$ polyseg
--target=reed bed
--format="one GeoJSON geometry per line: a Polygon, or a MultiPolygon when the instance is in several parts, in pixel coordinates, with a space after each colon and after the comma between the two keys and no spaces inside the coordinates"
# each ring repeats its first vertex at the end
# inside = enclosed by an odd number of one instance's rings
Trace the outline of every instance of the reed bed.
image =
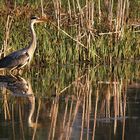
{"type": "Polygon", "coordinates": [[[38,46],[36,55],[34,63],[40,65],[40,64],[45,66],[49,63],[55,63],[55,62],[63,64],[72,63],[88,63],[92,64],[107,63],[112,63],[115,61],[121,61],[129,59],[137,59],[139,56],[139,16],[137,13],[139,8],[136,5],[137,1],[130,2],[129,0],[119,1],[110,0],[106,1],[100,0],[96,1],[88,0],[83,1],[75,0],[70,1],[70,0],[65,1],[61,0],[50,0],[46,2],[42,0],[35,2],[31,1],[27,4],[24,0],[22,1],[9,1],[9,3],[1,2],[1,25],[0,29],[1,33],[0,45],[4,47],[1,48],[1,55],[4,53],[8,53],[16,49],[27,45],[30,40],[30,36],[28,27],[29,17],[34,14],[39,15],[48,16],[48,22],[44,27],[43,25],[36,28],[37,32],[38,40],[38,46]]]}

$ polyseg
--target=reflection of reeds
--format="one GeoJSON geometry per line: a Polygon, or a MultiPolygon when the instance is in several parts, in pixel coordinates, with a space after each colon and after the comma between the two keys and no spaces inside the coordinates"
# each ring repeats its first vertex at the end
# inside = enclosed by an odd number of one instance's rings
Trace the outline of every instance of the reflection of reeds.
{"type": "Polygon", "coordinates": [[[94,140],[95,136],[96,125],[97,117],[97,112],[98,104],[99,92],[97,88],[96,97],[95,103],[95,107],[94,111],[95,109],[94,114],[94,122],[93,129],[92,140],[94,140]]]}
{"type": "MultiPolygon", "coordinates": [[[[57,77],[56,81],[51,83],[49,77],[47,79],[51,84],[54,83],[56,90],[56,98],[49,98],[49,101],[45,98],[46,96],[46,91],[49,91],[50,86],[48,89],[43,88],[46,86],[41,86],[41,88],[45,94],[43,94],[43,98],[39,99],[37,106],[38,106],[37,113],[34,117],[36,118],[36,122],[34,126],[34,131],[32,135],[32,139],[35,139],[38,134],[37,128],[39,129],[36,124],[38,122],[38,118],[41,117],[45,120],[43,126],[47,128],[48,132],[46,137],[51,140],[55,139],[57,137],[61,140],[65,139],[68,140],[76,133],[77,139],[83,140],[84,139],[90,139],[94,140],[99,131],[100,127],[109,126],[111,122],[111,132],[106,129],[107,133],[111,133],[112,136],[114,130],[114,136],[117,136],[118,122],[122,124],[122,139],[125,139],[125,132],[126,110],[127,106],[126,105],[127,93],[126,95],[127,82],[129,78],[134,77],[128,73],[131,73],[129,66],[127,66],[128,70],[124,65],[119,69],[113,68],[113,70],[107,67],[98,69],[79,68],[77,70],[74,74],[75,80],[70,84],[69,80],[65,80],[62,82],[63,79],[67,79],[68,77],[72,77],[73,73],[69,73],[67,69],[66,73],[66,77],[63,77],[61,72],[57,69],[57,77]],[[117,74],[120,72],[123,76],[121,79],[117,74]],[[44,109],[46,104],[45,105],[46,99],[48,104],[45,110],[44,109]],[[44,110],[45,113],[40,112],[39,114],[40,110],[44,110]],[[122,73],[122,68],[124,70],[122,73]]],[[[26,113],[26,108],[23,107],[27,102],[25,104],[21,104],[20,111],[19,117],[20,115],[20,131],[22,135],[23,139],[25,134],[25,129],[23,124],[23,118],[26,113]]],[[[16,103],[12,110],[13,132],[13,137],[15,137],[14,118],[16,110],[16,103]]],[[[41,94],[37,94],[38,97],[42,96],[41,94]]],[[[10,105],[10,100],[6,102],[10,105]]],[[[63,67],[60,70],[64,72],[63,67]]],[[[101,135],[105,133],[101,131],[101,135]]],[[[6,113],[7,115],[7,110],[5,106],[6,113]]],[[[10,109],[9,107],[9,112],[11,112],[10,109]]],[[[137,71],[140,69],[138,67],[137,71]]]]}
{"type": "Polygon", "coordinates": [[[19,110],[19,116],[20,126],[22,139],[25,140],[25,135],[23,123],[22,114],[22,108],[21,110],[22,106],[21,105],[23,104],[19,104],[18,108],[19,110]]]}
{"type": "Polygon", "coordinates": [[[5,119],[6,120],[10,119],[9,120],[11,119],[11,117],[9,109],[8,101],[7,97],[7,93],[4,87],[3,90],[3,106],[5,119]]]}
{"type": "Polygon", "coordinates": [[[35,138],[37,128],[38,124],[39,111],[40,111],[41,104],[41,100],[39,99],[37,113],[35,122],[34,126],[35,124],[34,128],[33,137],[32,135],[32,140],[36,139],[35,138]]]}
{"type": "MultiPolygon", "coordinates": [[[[123,122],[122,137],[124,140],[125,128],[125,122],[126,100],[126,91],[124,87],[127,87],[121,82],[117,81],[117,77],[115,80],[106,82],[98,82],[95,86],[95,91],[93,88],[91,82],[90,76],[86,73],[86,75],[81,78],[74,83],[73,86],[73,91],[74,89],[73,95],[66,95],[65,101],[63,105],[64,112],[64,116],[59,112],[61,101],[60,101],[62,93],[57,95],[50,104],[51,104],[49,115],[51,121],[50,125],[47,121],[46,123],[49,128],[48,140],[52,140],[56,138],[56,133],[58,137],[58,129],[59,131],[59,140],[63,140],[64,139],[68,140],[72,138],[71,137],[75,133],[73,129],[74,129],[75,123],[79,117],[79,110],[81,110],[82,108],[80,119],[80,124],[78,124],[81,130],[80,131],[78,135],[79,135],[79,139],[82,140],[86,137],[87,140],[91,138],[92,137],[92,140],[94,140],[96,135],[97,122],[100,121],[100,123],[105,123],[113,118],[114,122],[114,135],[116,135],[117,124],[118,120],[117,118],[122,117],[123,118],[123,122]],[[113,104],[114,108],[109,107],[113,103],[110,101],[113,101],[114,105],[113,104]],[[92,136],[91,136],[90,132],[92,128],[92,136]],[[92,118],[91,114],[93,114],[92,118]],[[58,118],[63,117],[60,119],[58,118]],[[62,120],[59,122],[57,121],[62,120]],[[60,126],[57,125],[59,124],[60,126]]],[[[19,110],[20,128],[22,139],[25,139],[25,129],[23,123],[24,109],[23,104],[20,100],[18,108],[19,110]]],[[[32,139],[34,139],[37,134],[36,128],[37,130],[38,118],[43,114],[39,114],[39,112],[42,107],[41,100],[39,100],[38,105],[38,110],[36,116],[36,122],[34,128],[33,134],[32,135],[32,139]]],[[[15,138],[14,117],[14,108],[12,103],[12,111],[13,133],[13,138],[15,138]]]]}
{"type": "Polygon", "coordinates": [[[58,98],[57,96],[53,102],[52,101],[51,110],[51,115],[50,113],[51,121],[51,125],[49,131],[48,140],[52,140],[51,139],[53,140],[55,135],[56,125],[58,113],[59,106],[58,102],[58,98]]]}
{"type": "MultiPolygon", "coordinates": [[[[104,93],[103,97],[104,96],[101,103],[101,108],[100,113],[101,115],[102,113],[101,118],[107,118],[107,121],[110,121],[111,118],[114,118],[114,135],[116,135],[117,123],[118,118],[122,118],[123,120],[123,128],[122,132],[124,136],[125,130],[124,131],[125,125],[125,119],[126,103],[126,93],[127,92],[123,91],[123,86],[127,87],[125,86],[127,85],[123,85],[121,80],[120,84],[115,78],[112,84],[112,82],[111,82],[107,84],[105,85],[107,86],[104,85],[107,89],[102,89],[104,90],[103,95],[104,93]],[[111,102],[111,98],[113,98],[113,105],[114,109],[112,111],[110,107],[111,102]]],[[[103,86],[103,84],[101,85],[103,86]]],[[[124,137],[123,135],[122,137],[124,137]]]]}
{"type": "Polygon", "coordinates": [[[14,113],[14,104],[12,104],[12,124],[13,136],[13,140],[15,140],[15,127],[14,123],[15,121],[14,116],[15,118],[14,113]]]}

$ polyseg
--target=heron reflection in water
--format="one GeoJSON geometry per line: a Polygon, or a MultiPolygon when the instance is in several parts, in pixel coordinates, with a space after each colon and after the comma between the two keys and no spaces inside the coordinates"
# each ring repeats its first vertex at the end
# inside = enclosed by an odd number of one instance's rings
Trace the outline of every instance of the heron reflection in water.
{"type": "Polygon", "coordinates": [[[35,98],[31,85],[32,84],[28,81],[27,81],[23,78],[19,76],[15,76],[17,77],[11,75],[9,76],[0,75],[0,86],[1,88],[5,88],[10,91],[11,95],[17,97],[18,99],[20,98],[24,98],[28,99],[30,108],[28,118],[28,123],[29,127],[34,127],[38,125],[40,124],[35,123],[32,121],[32,117],[34,113],[35,109],[35,98]]]}

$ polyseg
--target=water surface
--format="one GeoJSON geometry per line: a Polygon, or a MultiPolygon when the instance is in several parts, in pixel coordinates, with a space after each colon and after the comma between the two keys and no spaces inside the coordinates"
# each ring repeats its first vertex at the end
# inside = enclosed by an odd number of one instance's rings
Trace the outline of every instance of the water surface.
{"type": "Polygon", "coordinates": [[[140,93],[140,81],[139,64],[120,64],[113,66],[99,66],[91,67],[86,65],[82,66],[65,65],[63,66],[53,66],[39,70],[34,68],[30,73],[26,73],[21,76],[12,76],[0,75],[0,80],[0,139],[10,139],[15,140],[19,139],[28,140],[95,140],[132,140],[130,139],[136,140],[140,139],[140,93]]]}

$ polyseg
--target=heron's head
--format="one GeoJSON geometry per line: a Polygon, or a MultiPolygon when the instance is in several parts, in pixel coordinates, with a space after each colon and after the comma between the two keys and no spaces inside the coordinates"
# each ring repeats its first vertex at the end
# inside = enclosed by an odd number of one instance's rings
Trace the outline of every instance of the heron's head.
{"type": "Polygon", "coordinates": [[[40,18],[36,16],[32,16],[31,19],[31,23],[37,23],[46,22],[48,20],[44,17],[42,17],[40,18]]]}

